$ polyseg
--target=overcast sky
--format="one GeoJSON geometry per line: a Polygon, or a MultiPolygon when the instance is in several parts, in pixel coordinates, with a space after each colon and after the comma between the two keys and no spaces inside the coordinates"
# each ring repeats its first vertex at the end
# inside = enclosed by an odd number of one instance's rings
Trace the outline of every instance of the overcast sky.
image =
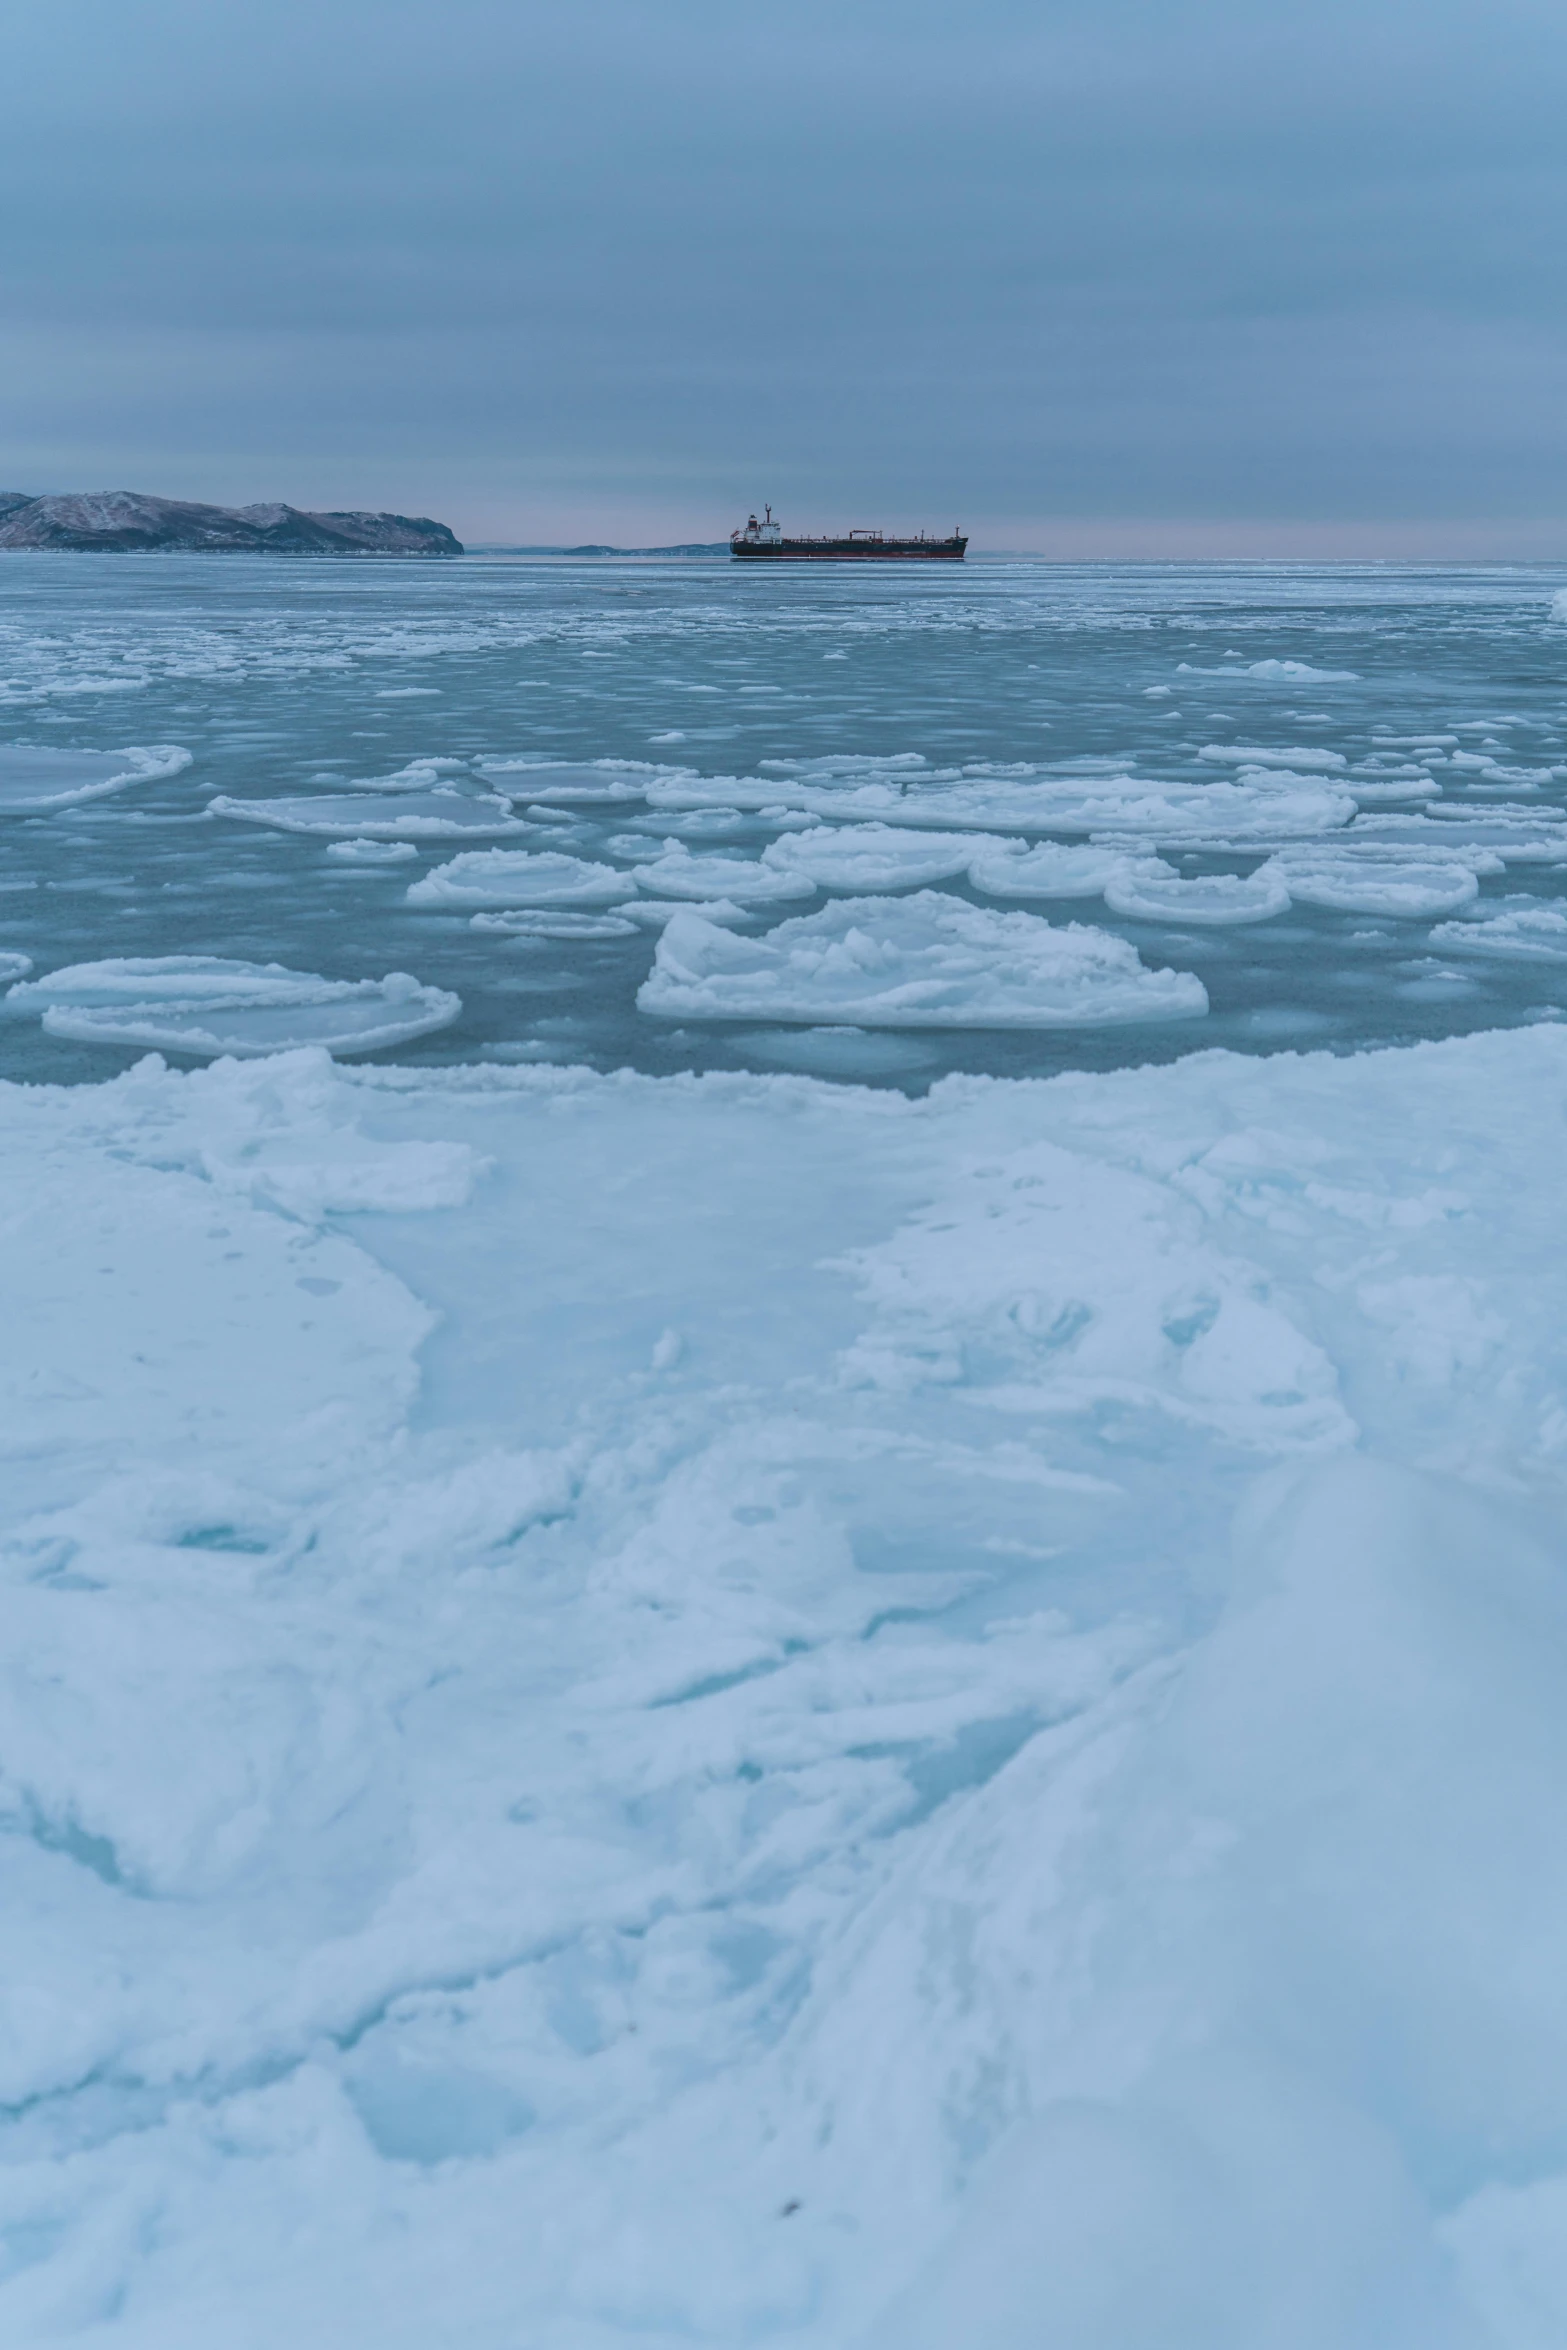
{"type": "Polygon", "coordinates": [[[791,525],[967,526],[982,542],[1077,552],[1567,552],[1567,4],[1544,0],[555,0],[4,0],[0,7],[0,488],[145,487],[165,494],[428,511],[475,540],[716,538],[767,497],[791,525]]]}

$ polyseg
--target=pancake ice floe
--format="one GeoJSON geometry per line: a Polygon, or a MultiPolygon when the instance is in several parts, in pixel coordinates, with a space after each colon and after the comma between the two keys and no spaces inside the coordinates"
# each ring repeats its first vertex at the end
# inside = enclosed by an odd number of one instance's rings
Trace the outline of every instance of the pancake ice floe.
{"type": "Polygon", "coordinates": [[[462,1011],[458,995],[421,984],[406,973],[390,973],[380,980],[339,981],[278,966],[197,955],[144,959],[114,959],[67,967],[11,988],[2,1006],[8,1014],[39,1013],[49,1034],[79,1042],[138,1046],[204,1057],[252,1057],[313,1044],[337,1055],[373,1051],[442,1029],[462,1011]]]}
{"type": "Polygon", "coordinates": [[[482,911],[471,916],[470,929],[523,937],[563,940],[612,938],[634,935],[638,926],[617,913],[576,913],[568,911],[482,911]]]}
{"type": "Polygon", "coordinates": [[[1448,950],[1513,959],[1557,962],[1567,960],[1567,907],[1524,900],[1505,902],[1494,912],[1437,925],[1431,933],[1431,942],[1448,950]]]}
{"type": "Polygon", "coordinates": [[[191,752],[176,745],[159,745],[107,751],[62,749],[15,744],[0,746],[0,813],[44,813],[110,795],[132,784],[170,777],[191,765],[191,752]]]}
{"type": "Polygon", "coordinates": [[[642,800],[653,783],[685,774],[683,769],[630,761],[544,762],[519,758],[509,759],[487,758],[477,762],[480,773],[513,798],[590,805],[642,800]]]}
{"type": "Polygon", "coordinates": [[[382,841],[360,837],[329,842],[326,855],[343,862],[368,867],[376,867],[406,861],[416,856],[417,850],[412,842],[382,841]]]}
{"type": "Polygon", "coordinates": [[[1423,861],[1371,855],[1302,852],[1292,855],[1285,851],[1274,863],[1292,901],[1352,913],[1421,919],[1453,912],[1476,897],[1480,883],[1469,864],[1453,859],[1423,861]]]}
{"type": "Polygon", "coordinates": [[[1103,896],[1111,912],[1126,918],[1204,925],[1222,925],[1261,921],[1287,911],[1292,898],[1283,874],[1271,861],[1246,878],[1227,874],[1182,877],[1161,861],[1128,861],[1108,882],[1103,896]]]}
{"type": "Polygon", "coordinates": [[[632,893],[632,878],[610,866],[554,851],[490,850],[462,854],[422,876],[406,893],[409,904],[428,907],[581,907],[610,905],[632,893]]]}
{"type": "Polygon", "coordinates": [[[500,798],[447,791],[398,794],[304,795],[262,800],[245,800],[222,795],[210,802],[208,812],[294,833],[326,836],[431,839],[522,833],[529,829],[513,816],[508,802],[500,798]]]}
{"type": "Polygon", "coordinates": [[[638,994],[638,1008],[656,1017],[919,1028],[1053,1028],[1193,1017],[1207,1012],[1207,993],[1194,975],[1148,968],[1126,940],[1084,925],[1053,926],[1033,915],[977,907],[934,891],[909,897],[847,899],[815,914],[786,921],[759,940],[740,938],[693,915],[669,922],[659,942],[654,970],[638,994]]]}
{"type": "Polygon", "coordinates": [[[806,876],[749,859],[712,854],[692,854],[679,841],[667,841],[664,854],[654,862],[637,864],[635,879],[640,888],[657,896],[694,902],[722,898],[741,906],[795,901],[815,895],[816,884],[806,876]]]}
{"type": "Polygon", "coordinates": [[[1100,896],[1111,879],[1124,868],[1128,857],[1121,851],[1093,846],[1064,845],[1048,842],[1027,849],[1019,842],[1003,840],[988,842],[971,860],[967,871],[972,886],[988,895],[1029,899],[1080,899],[1100,896]]]}
{"type": "Polygon", "coordinates": [[[784,873],[803,877],[811,884],[829,890],[865,894],[921,886],[966,874],[973,857],[990,844],[967,832],[945,833],[871,823],[849,826],[825,826],[787,835],[764,850],[764,863],[784,873]]]}

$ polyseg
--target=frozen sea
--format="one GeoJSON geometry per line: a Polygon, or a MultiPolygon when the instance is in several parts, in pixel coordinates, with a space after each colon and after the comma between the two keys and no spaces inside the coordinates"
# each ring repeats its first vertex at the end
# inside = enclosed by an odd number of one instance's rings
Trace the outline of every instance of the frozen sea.
{"type": "Polygon", "coordinates": [[[344,564],[14,555],[0,580],[0,2054],[0,2340],[115,2350],[1063,2350],[1555,2350],[1567,2336],[1567,1296],[1558,1175],[1567,1101],[1567,569],[972,564],[956,575],[765,575],[702,563],[344,564]]]}
{"type": "MultiPolygon", "coordinates": [[[[473,561],[412,569],[212,559],[16,556],[0,576],[0,811],[8,809],[0,951],[61,963],[214,954],[357,982],[396,969],[462,1003],[454,1020],[391,1048],[406,1066],[506,1058],[645,1070],[793,1068],[920,1089],[953,1068],[1016,1076],[1144,1064],[1207,1046],[1356,1048],[1555,1017],[1567,1002],[1567,743],[1558,570],[972,565],[959,574],[772,574],[712,565],[473,561]],[[987,986],[1039,920],[1125,941],[1124,973],[1064,968],[987,986]],[[189,754],[90,798],[66,760],[52,777],[17,749],[189,754]],[[669,908],[722,902],[736,945],[691,931],[656,965],[669,908]],[[879,985],[832,984],[833,923],[880,950],[879,985]],[[967,937],[950,938],[921,889],[976,913],[967,937]],[[1182,975],[1185,990],[1137,983],[1138,971],[1182,975]],[[956,845],[920,859],[916,828],[956,845]],[[846,853],[875,826],[883,856],[846,853]],[[747,898],[787,874],[798,894],[747,898]]],[[[9,1074],[67,1082],[103,1076],[140,1048],[49,1031],[35,1013],[0,1038],[9,1074]]]]}

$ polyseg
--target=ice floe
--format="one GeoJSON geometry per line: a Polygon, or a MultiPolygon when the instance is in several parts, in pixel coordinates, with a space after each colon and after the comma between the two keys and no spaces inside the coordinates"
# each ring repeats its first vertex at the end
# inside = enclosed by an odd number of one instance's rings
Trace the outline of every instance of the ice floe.
{"type": "Polygon", "coordinates": [[[752,907],[727,898],[692,902],[667,898],[628,901],[616,909],[620,918],[643,930],[662,931],[673,921],[688,913],[708,922],[729,927],[751,927],[757,919],[752,907]]]}
{"type": "Polygon", "coordinates": [[[1220,745],[1208,744],[1199,749],[1198,756],[1204,760],[1258,770],[1275,768],[1295,773],[1342,771],[1348,764],[1345,755],[1322,747],[1269,748],[1251,745],[1220,745]]]}
{"type": "Polygon", "coordinates": [[[376,981],[337,981],[276,966],[198,955],[147,959],[113,959],[66,967],[10,988],[2,1007],[10,1015],[40,1013],[48,1033],[78,1042],[136,1046],[196,1055],[253,1057],[315,1044],[334,1054],[368,1052],[411,1040],[450,1025],[462,1011],[460,997],[420,983],[403,972],[376,981]]]}
{"type": "Polygon", "coordinates": [[[1567,907],[1523,899],[1502,902],[1496,909],[1467,919],[1438,924],[1431,933],[1431,942],[1450,950],[1524,960],[1567,961],[1567,907]]]}
{"type": "Polygon", "coordinates": [[[445,756],[428,756],[415,759],[387,776],[375,778],[344,778],[348,788],[378,793],[425,792],[441,788],[450,778],[468,773],[468,762],[460,758],[445,756]]]}
{"type": "Polygon", "coordinates": [[[611,805],[643,799],[656,782],[686,773],[683,769],[615,759],[582,762],[491,758],[477,761],[479,772],[487,779],[496,779],[501,789],[514,799],[611,805]]]}
{"type": "MultiPolygon", "coordinates": [[[[809,884],[829,890],[871,894],[908,887],[921,887],[965,874],[975,855],[988,845],[971,833],[940,833],[873,822],[855,826],[823,826],[788,834],[764,850],[764,863],[785,873],[805,877],[809,884]]],[[[1021,850],[1023,843],[1003,844],[1021,850]]]]}
{"type": "Polygon", "coordinates": [[[1110,911],[1124,917],[1164,922],[1221,925],[1261,921],[1288,910],[1292,896],[1283,871],[1270,862],[1248,877],[1225,874],[1182,877],[1161,861],[1128,861],[1107,882],[1103,896],[1110,911]]]}
{"type": "Polygon", "coordinates": [[[911,897],[846,899],[819,913],[788,920],[758,941],[739,938],[695,917],[665,926],[652,972],[637,996],[640,1010],[658,1017],[706,1020],[806,1021],[872,1027],[1033,1027],[1084,1026],[1199,1016],[1207,1011],[1207,992],[1192,974],[1147,968],[1127,941],[1084,925],[1053,926],[1032,915],[994,911],[926,890],[911,897]]]}
{"type": "Polygon", "coordinates": [[[428,839],[525,833],[529,828],[514,817],[509,802],[499,797],[438,790],[425,792],[410,790],[406,794],[297,796],[251,800],[222,795],[209,802],[209,813],[294,833],[323,836],[428,839]]]}
{"type": "Polygon", "coordinates": [[[634,886],[631,877],[613,867],[554,851],[492,850],[463,853],[425,874],[406,891],[409,904],[426,907],[580,907],[609,905],[628,895],[634,886]]]}
{"type": "Polygon", "coordinates": [[[406,861],[417,856],[416,846],[410,842],[376,840],[368,838],[354,838],[330,841],[326,853],[335,859],[352,864],[375,867],[406,861]]]}
{"type": "Polygon", "coordinates": [[[1177,665],[1178,673],[1222,678],[1228,681],[1253,678],[1263,682],[1341,684],[1359,682],[1359,672],[1324,668],[1293,659],[1266,658],[1250,663],[1238,661],[1232,664],[1204,667],[1182,662],[1177,665]]]}
{"type": "Polygon", "coordinates": [[[9,744],[0,746],[0,813],[44,813],[113,794],[132,784],[163,779],[185,770],[191,763],[191,752],[176,745],[137,746],[107,752],[9,744]]]}
{"type": "Polygon", "coordinates": [[[690,852],[681,841],[670,839],[657,859],[636,865],[636,885],[657,896],[692,901],[726,898],[737,905],[761,905],[795,901],[815,895],[816,884],[806,875],[751,859],[690,852]]]}
{"type": "Polygon", "coordinates": [[[1077,899],[1101,896],[1110,881],[1128,861],[1124,852],[1089,846],[1069,846],[1046,842],[1027,849],[1021,843],[992,842],[971,857],[967,871],[972,885],[983,893],[1004,898],[1077,899]]]}
{"type": "Polygon", "coordinates": [[[639,925],[619,914],[534,911],[483,911],[472,916],[469,928],[514,936],[561,940],[614,938],[635,935],[639,925]]]}
{"type": "Polygon", "coordinates": [[[1230,782],[1170,783],[1115,773],[1048,774],[1036,769],[1025,776],[973,774],[956,781],[932,782],[922,775],[839,782],[784,779],[685,781],[649,787],[649,805],[678,809],[719,804],[759,810],[771,801],[783,801],[835,822],[877,823],[904,827],[1013,833],[1122,834],[1154,840],[1286,838],[1328,832],[1351,821],[1357,803],[1337,777],[1303,777],[1260,770],[1230,782]]]}
{"type": "Polygon", "coordinates": [[[1297,902],[1341,911],[1406,918],[1425,918],[1453,912],[1476,897],[1480,883],[1471,865],[1456,858],[1423,861],[1385,856],[1284,851],[1274,862],[1291,899],[1297,902]]]}

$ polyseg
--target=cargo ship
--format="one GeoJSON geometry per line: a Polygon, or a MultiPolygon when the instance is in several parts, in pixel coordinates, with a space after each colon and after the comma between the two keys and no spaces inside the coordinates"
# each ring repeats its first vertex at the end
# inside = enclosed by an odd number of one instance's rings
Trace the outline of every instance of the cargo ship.
{"type": "Polygon", "coordinates": [[[923,533],[907,538],[885,536],[880,530],[854,529],[841,536],[787,538],[767,507],[760,522],[753,512],[743,530],[732,532],[730,542],[733,559],[749,561],[787,561],[964,560],[968,539],[956,529],[948,538],[933,538],[923,533]]]}

